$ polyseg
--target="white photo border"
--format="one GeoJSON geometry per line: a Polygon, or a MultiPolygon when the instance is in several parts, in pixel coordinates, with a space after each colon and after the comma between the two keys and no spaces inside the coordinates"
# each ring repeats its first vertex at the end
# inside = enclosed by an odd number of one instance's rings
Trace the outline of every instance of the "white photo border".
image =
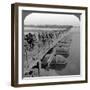
{"type": "Polygon", "coordinates": [[[18,48],[19,46],[18,51],[18,84],[30,84],[41,83],[56,82],[60,82],[75,81],[81,81],[85,80],[85,71],[86,73],[85,68],[85,62],[86,64],[85,59],[85,46],[86,48],[85,40],[85,36],[86,38],[85,33],[85,27],[86,29],[85,22],[85,10],[68,9],[64,9],[60,8],[62,9],[58,8],[58,9],[53,8],[49,8],[45,9],[44,7],[33,7],[35,6],[31,7],[23,6],[19,6],[18,9],[18,23],[19,21],[18,26],[18,36],[19,34],[18,41],[18,48]],[[80,70],[81,72],[80,73],[82,74],[78,75],[62,76],[58,76],[42,77],[26,78],[23,79],[22,76],[22,10],[29,10],[44,11],[48,11],[53,12],[51,11],[58,12],[56,11],[61,12],[65,12],[69,13],[67,12],[72,13],[72,12],[75,13],[81,13],[81,17],[80,30],[80,46],[81,44],[80,49],[81,47],[80,51],[81,49],[80,54],[81,54],[80,57],[80,67],[81,65],[80,70]]]}

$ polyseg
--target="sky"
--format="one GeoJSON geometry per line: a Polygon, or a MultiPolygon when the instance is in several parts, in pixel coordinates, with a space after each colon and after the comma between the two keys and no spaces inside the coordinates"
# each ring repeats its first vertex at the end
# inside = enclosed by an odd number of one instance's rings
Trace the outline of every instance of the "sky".
{"type": "Polygon", "coordinates": [[[27,15],[24,20],[24,25],[70,25],[79,26],[80,22],[78,18],[74,15],[64,14],[55,14],[41,13],[32,13],[28,15],[27,15]]]}

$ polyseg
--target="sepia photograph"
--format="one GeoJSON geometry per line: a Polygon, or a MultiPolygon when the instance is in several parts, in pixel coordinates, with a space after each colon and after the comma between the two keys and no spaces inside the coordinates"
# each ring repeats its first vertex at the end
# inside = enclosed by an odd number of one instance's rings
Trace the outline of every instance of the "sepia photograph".
{"type": "Polygon", "coordinates": [[[11,84],[16,87],[19,86],[30,86],[47,85],[75,83],[83,83],[87,82],[87,7],[66,6],[50,5],[37,4],[33,4],[15,3],[16,4],[12,4],[11,11],[11,23],[12,21],[11,28],[11,32],[12,42],[11,49],[12,47],[11,59],[12,57],[11,64],[11,84]]]}

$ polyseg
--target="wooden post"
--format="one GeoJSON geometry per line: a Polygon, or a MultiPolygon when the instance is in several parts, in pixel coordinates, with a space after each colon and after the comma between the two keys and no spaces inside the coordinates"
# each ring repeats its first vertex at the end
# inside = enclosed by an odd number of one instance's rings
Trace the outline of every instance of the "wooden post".
{"type": "Polygon", "coordinates": [[[38,64],[38,74],[40,77],[41,65],[41,61],[39,61],[38,64]]]}

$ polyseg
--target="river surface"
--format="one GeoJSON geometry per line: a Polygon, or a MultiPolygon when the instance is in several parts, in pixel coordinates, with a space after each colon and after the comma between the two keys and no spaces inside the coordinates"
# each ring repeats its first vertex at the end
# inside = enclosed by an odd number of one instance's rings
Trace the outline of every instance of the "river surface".
{"type": "Polygon", "coordinates": [[[72,35],[71,39],[72,37],[72,42],[70,48],[70,54],[68,58],[67,57],[67,62],[69,62],[65,65],[58,65],[54,67],[53,65],[54,69],[51,69],[48,71],[44,69],[41,70],[41,76],[53,76],[68,75],[80,75],[80,32],[79,28],[74,28],[72,29],[73,31],[74,32],[70,33],[70,37],[72,35]]]}

